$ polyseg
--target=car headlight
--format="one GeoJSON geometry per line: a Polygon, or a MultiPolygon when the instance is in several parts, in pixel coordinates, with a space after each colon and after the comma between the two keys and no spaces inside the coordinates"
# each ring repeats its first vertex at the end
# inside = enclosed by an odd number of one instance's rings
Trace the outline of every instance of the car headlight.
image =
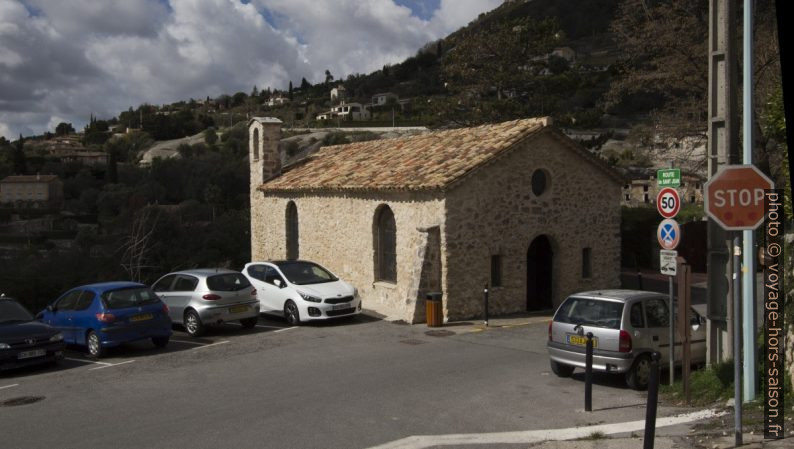
{"type": "Polygon", "coordinates": [[[311,302],[319,303],[322,302],[322,299],[303,292],[299,292],[300,296],[305,300],[311,302]]]}
{"type": "Polygon", "coordinates": [[[6,343],[0,342],[0,349],[9,349],[10,347],[10,345],[6,343]]]}
{"type": "Polygon", "coordinates": [[[50,342],[58,342],[63,340],[64,338],[63,334],[60,332],[58,332],[49,339],[50,342]]]}

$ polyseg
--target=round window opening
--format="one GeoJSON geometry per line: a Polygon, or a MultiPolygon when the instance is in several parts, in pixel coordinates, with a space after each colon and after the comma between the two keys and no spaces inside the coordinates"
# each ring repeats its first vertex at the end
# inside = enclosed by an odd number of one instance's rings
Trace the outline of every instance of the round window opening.
{"type": "Polygon", "coordinates": [[[548,185],[548,180],[546,172],[543,170],[539,169],[534,171],[532,175],[531,182],[532,191],[535,196],[539,196],[543,194],[547,189],[548,185]]]}

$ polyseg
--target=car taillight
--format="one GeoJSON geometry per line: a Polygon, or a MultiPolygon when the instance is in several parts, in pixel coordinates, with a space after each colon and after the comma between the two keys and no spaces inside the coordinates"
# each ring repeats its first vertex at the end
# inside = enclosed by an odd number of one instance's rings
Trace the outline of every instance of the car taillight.
{"type": "Polygon", "coordinates": [[[626,330],[621,330],[619,336],[619,352],[630,352],[632,349],[632,342],[630,334],[626,330]]]}
{"type": "Polygon", "coordinates": [[[168,306],[164,303],[163,304],[162,310],[163,314],[167,315],[169,314],[169,310],[168,306]]]}
{"type": "Polygon", "coordinates": [[[95,315],[98,321],[105,323],[112,323],[116,318],[113,314],[107,313],[98,313],[95,315]]]}
{"type": "Polygon", "coordinates": [[[252,295],[250,296],[255,296],[257,291],[255,290],[257,289],[252,289],[250,294],[252,295]]]}
{"type": "Polygon", "coordinates": [[[551,341],[552,341],[552,327],[553,321],[549,321],[548,330],[548,340],[551,341]]]}
{"type": "Polygon", "coordinates": [[[206,294],[202,296],[203,299],[211,301],[217,300],[221,299],[221,296],[214,294],[206,294]]]}

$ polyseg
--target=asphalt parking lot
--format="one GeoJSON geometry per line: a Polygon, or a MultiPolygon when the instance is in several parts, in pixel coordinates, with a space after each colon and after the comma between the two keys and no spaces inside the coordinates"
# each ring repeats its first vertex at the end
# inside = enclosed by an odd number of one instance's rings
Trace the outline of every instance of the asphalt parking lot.
{"type": "MultiPolygon", "coordinates": [[[[416,435],[475,434],[561,428],[638,420],[644,415],[645,395],[626,388],[620,378],[596,376],[592,413],[583,412],[583,375],[563,380],[550,373],[545,347],[547,326],[543,320],[481,330],[473,322],[457,323],[438,329],[392,323],[364,315],[350,319],[292,327],[280,319],[260,317],[258,326],[249,330],[230,324],[211,329],[204,337],[195,339],[176,329],[167,348],[156,349],[148,340],[114,349],[100,360],[90,360],[80,348],[70,348],[66,359],[56,367],[29,368],[0,374],[0,431],[4,448],[118,448],[318,447],[361,448],[387,444],[416,435]]],[[[661,407],[660,416],[675,414],[681,410],[661,407]]]]}

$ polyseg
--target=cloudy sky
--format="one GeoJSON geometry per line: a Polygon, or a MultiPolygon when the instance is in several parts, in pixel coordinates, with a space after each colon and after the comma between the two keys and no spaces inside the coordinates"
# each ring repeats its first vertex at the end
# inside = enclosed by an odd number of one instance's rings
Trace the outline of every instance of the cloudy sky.
{"type": "Polygon", "coordinates": [[[353,73],[367,73],[410,56],[426,43],[444,36],[498,5],[502,0],[0,0],[0,134],[9,139],[51,131],[62,120],[82,129],[90,114],[106,119],[141,103],[159,104],[241,91],[250,92],[253,86],[285,88],[290,80],[298,84],[303,76],[312,83],[323,79],[326,68],[337,78],[353,73]]]}

